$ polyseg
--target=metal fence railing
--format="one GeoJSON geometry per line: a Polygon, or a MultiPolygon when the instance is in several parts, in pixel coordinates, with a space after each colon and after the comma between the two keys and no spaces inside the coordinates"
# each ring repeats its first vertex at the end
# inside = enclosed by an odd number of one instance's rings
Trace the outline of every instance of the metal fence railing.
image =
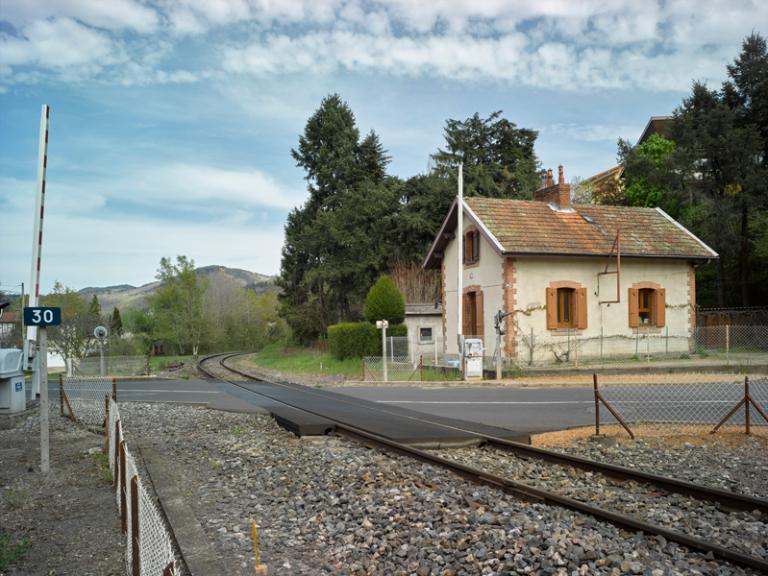
{"type": "Polygon", "coordinates": [[[66,377],[59,374],[59,394],[60,412],[62,416],[66,416],[76,422],[92,428],[105,426],[108,398],[117,399],[116,382],[114,378],[92,378],[66,377]]]}
{"type": "Polygon", "coordinates": [[[594,376],[596,434],[600,432],[601,423],[621,424],[631,436],[635,433],[646,435],[656,432],[691,434],[714,433],[720,430],[735,430],[753,433],[768,434],[768,375],[746,376],[729,376],[721,374],[689,374],[682,377],[653,382],[606,376],[594,376]]]}
{"type": "Polygon", "coordinates": [[[126,537],[126,555],[127,573],[133,576],[176,576],[177,570],[171,533],[150,495],[144,487],[134,459],[124,439],[118,404],[114,400],[110,400],[108,406],[109,413],[107,426],[109,463],[115,489],[115,495],[121,518],[121,527],[126,537]]]}

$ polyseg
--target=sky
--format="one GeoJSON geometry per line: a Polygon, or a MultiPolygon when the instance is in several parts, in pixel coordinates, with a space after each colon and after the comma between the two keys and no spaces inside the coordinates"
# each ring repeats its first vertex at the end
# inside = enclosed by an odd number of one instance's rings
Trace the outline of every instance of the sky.
{"type": "Polygon", "coordinates": [[[536,150],[544,168],[565,165],[566,178],[586,177],[615,165],[617,138],[637,141],[650,116],[671,114],[697,80],[719,87],[745,36],[768,23],[768,2],[743,0],[473,0],[365,0],[0,0],[0,290],[17,290],[21,282],[29,285],[41,105],[51,106],[41,289],[48,292],[56,280],[73,288],[150,282],[162,256],[188,255],[199,266],[218,264],[272,275],[279,271],[285,217],[307,198],[305,176],[289,155],[308,119],[326,95],[338,92],[354,111],[361,134],[375,129],[391,157],[390,173],[404,178],[428,171],[430,155],[442,145],[444,121],[500,111],[516,125],[539,131],[536,150]]]}

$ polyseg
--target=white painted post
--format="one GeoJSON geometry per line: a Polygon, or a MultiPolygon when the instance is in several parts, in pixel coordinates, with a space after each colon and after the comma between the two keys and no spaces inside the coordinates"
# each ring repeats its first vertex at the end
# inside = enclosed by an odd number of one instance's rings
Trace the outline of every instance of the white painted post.
{"type": "Polygon", "coordinates": [[[730,341],[730,324],[729,324],[727,325],[726,326],[726,359],[728,365],[729,363],[730,341]]]}
{"type": "Polygon", "coordinates": [[[386,330],[388,322],[385,320],[381,322],[382,336],[382,351],[383,373],[383,379],[386,383],[388,380],[387,358],[386,345],[386,330]]]}
{"type": "Polygon", "coordinates": [[[47,369],[47,330],[45,326],[40,326],[37,334],[39,341],[39,356],[37,361],[37,365],[39,373],[40,391],[40,423],[41,445],[41,473],[48,473],[50,469],[49,440],[49,411],[47,369]]]}
{"type": "MultiPolygon", "coordinates": [[[[36,195],[32,253],[30,293],[28,306],[33,307],[38,306],[41,258],[43,223],[45,195],[45,178],[47,166],[48,129],[50,109],[48,105],[42,105],[39,139],[38,166],[36,188],[36,195]]],[[[30,369],[29,358],[34,352],[38,331],[37,326],[27,326],[27,353],[24,363],[27,369],[30,369]]],[[[31,392],[33,398],[41,393],[41,383],[39,377],[39,369],[33,371],[31,392]]]]}
{"type": "Polygon", "coordinates": [[[460,163],[458,169],[458,189],[457,212],[457,275],[457,342],[459,354],[459,370],[462,375],[464,371],[463,344],[463,270],[464,266],[463,259],[463,163],[460,163]]]}

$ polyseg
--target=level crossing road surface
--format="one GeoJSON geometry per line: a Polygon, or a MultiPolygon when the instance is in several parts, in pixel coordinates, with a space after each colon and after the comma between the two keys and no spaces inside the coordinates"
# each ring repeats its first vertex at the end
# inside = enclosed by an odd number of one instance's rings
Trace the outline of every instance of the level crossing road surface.
{"type": "MultiPolygon", "coordinates": [[[[376,403],[385,409],[405,409],[445,418],[461,420],[526,433],[554,430],[591,424],[594,420],[594,402],[592,388],[514,388],[470,387],[432,388],[361,386],[357,387],[327,387],[328,391],[376,403]]],[[[201,380],[121,380],[117,382],[119,401],[156,402],[168,402],[209,405],[215,409],[266,413],[276,405],[271,400],[224,382],[201,380]]],[[[54,402],[58,397],[58,383],[50,382],[49,395],[54,402]]],[[[245,386],[257,388],[262,385],[242,382],[245,386]]]]}

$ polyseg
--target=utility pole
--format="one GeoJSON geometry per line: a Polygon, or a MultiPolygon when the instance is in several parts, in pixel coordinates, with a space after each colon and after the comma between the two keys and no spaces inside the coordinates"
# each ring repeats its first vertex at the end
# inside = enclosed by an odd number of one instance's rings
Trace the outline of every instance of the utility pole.
{"type": "Polygon", "coordinates": [[[464,374],[463,318],[463,271],[464,266],[463,255],[464,248],[463,227],[463,216],[464,212],[463,199],[463,163],[460,163],[458,169],[457,215],[457,319],[457,342],[459,354],[459,369],[460,373],[464,374]]]}

